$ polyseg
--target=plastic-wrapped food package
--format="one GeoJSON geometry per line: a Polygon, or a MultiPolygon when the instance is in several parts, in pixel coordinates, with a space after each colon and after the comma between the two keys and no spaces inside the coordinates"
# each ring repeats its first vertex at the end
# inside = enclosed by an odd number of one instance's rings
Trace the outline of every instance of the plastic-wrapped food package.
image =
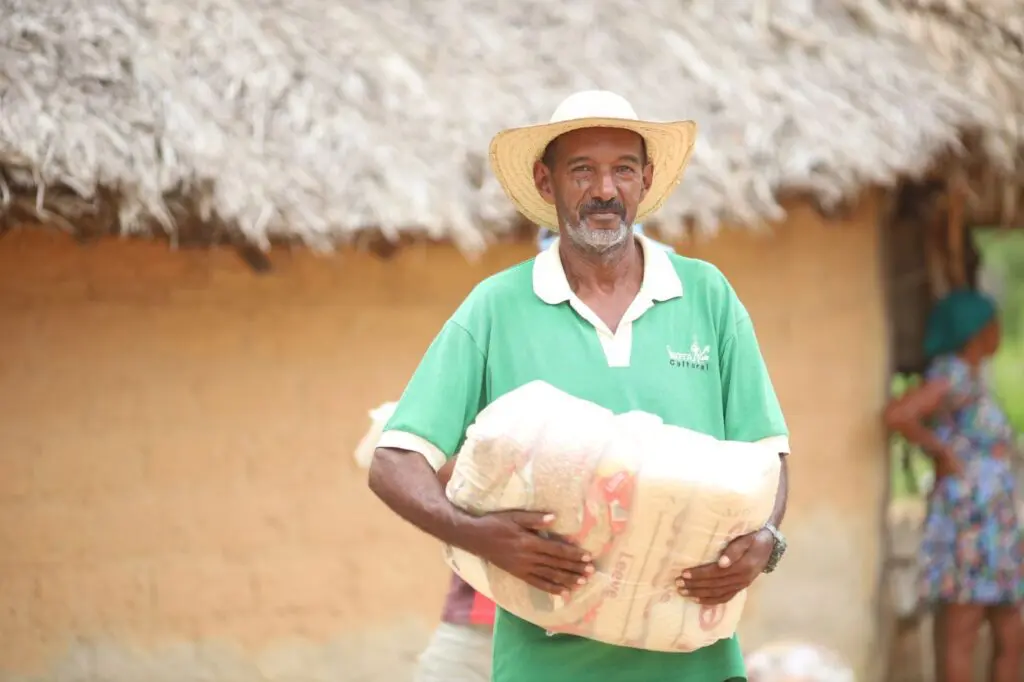
{"type": "Polygon", "coordinates": [[[617,645],[663,651],[691,652],[735,633],[746,597],[745,591],[721,606],[702,606],[677,594],[675,582],[684,569],[717,560],[723,547],[735,537],[756,530],[766,522],[773,508],[780,468],[778,453],[764,445],[723,441],[682,428],[666,425],[657,417],[640,411],[620,415],[536,381],[514,390],[490,404],[469,428],[446,493],[454,505],[476,514],[512,509],[555,513],[552,531],[587,550],[594,557],[595,575],[566,599],[539,590],[457,547],[445,547],[447,564],[472,586],[505,609],[555,635],[564,632],[617,645]]]}

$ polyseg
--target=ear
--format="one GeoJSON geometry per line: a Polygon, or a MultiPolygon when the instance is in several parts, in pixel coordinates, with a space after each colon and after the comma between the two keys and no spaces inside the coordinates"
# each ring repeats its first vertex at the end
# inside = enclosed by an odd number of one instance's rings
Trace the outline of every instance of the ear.
{"type": "Polygon", "coordinates": [[[534,163],[533,173],[535,186],[539,194],[550,204],[555,203],[551,173],[547,166],[539,160],[534,163]]]}
{"type": "Polygon", "coordinates": [[[645,198],[653,183],[653,173],[654,171],[653,164],[649,163],[643,168],[642,174],[642,178],[641,201],[645,198]]]}

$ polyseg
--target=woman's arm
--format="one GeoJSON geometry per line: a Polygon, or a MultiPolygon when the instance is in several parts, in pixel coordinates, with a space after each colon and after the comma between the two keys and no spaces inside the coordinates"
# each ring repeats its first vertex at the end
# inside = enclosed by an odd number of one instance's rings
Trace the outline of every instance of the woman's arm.
{"type": "Polygon", "coordinates": [[[951,387],[947,380],[932,380],[908,391],[900,397],[890,402],[886,408],[884,416],[888,428],[903,435],[908,441],[921,447],[936,463],[938,476],[961,473],[961,464],[945,444],[925,425],[925,421],[941,409],[951,387]]]}

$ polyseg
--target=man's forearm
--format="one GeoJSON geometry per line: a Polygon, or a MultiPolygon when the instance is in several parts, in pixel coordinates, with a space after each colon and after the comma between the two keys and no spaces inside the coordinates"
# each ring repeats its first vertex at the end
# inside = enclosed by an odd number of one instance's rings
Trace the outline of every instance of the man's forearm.
{"type": "Polygon", "coordinates": [[[458,509],[448,501],[441,482],[424,457],[417,453],[389,448],[378,448],[374,454],[369,473],[369,487],[385,504],[401,517],[421,530],[445,543],[463,548],[468,534],[472,529],[473,517],[458,509]]]}
{"type": "Polygon", "coordinates": [[[774,527],[779,528],[784,518],[786,510],[788,494],[788,455],[780,455],[780,473],[778,486],[774,506],[769,521],[774,527]]]}

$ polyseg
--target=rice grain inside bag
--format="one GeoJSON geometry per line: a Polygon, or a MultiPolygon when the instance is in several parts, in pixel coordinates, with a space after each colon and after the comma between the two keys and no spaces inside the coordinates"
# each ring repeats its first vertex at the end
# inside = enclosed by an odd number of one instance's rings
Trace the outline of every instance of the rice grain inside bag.
{"type": "Polygon", "coordinates": [[[663,651],[691,652],[734,634],[747,595],[743,591],[724,606],[704,607],[677,594],[675,581],[684,569],[716,560],[729,540],[763,526],[773,509],[780,468],[778,453],[763,445],[723,441],[664,423],[654,415],[635,411],[619,415],[535,380],[489,404],[470,427],[446,492],[453,504],[474,514],[511,509],[551,512],[556,516],[552,530],[592,553],[596,570],[589,582],[566,599],[536,589],[484,561],[457,548],[445,547],[446,562],[470,585],[512,613],[551,632],[579,635],[611,644],[663,651]]]}

